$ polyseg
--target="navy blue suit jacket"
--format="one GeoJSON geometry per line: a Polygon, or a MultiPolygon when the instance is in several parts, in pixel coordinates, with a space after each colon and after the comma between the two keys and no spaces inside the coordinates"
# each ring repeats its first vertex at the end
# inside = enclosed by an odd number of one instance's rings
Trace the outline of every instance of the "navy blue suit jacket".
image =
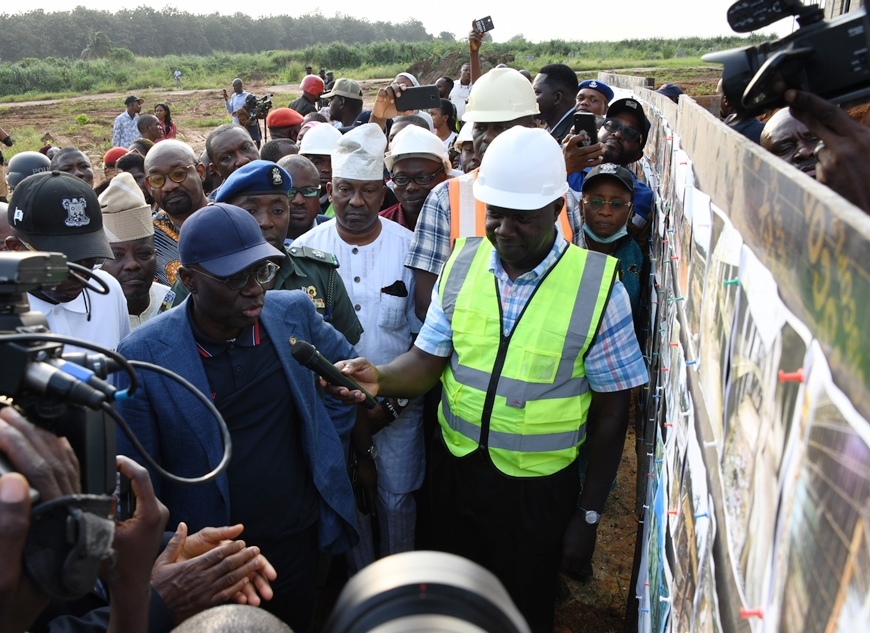
{"type": "MultiPolygon", "coordinates": [[[[277,351],[287,378],[287,390],[274,396],[292,398],[301,421],[303,450],[320,497],[318,531],[321,548],[334,554],[350,549],[357,539],[354,498],[346,467],[346,458],[350,432],[355,419],[355,410],[330,397],[321,398],[316,390],[314,374],[291,358],[289,340],[291,336],[309,341],[327,358],[333,361],[357,356],[353,347],[316,312],[310,299],[301,291],[271,290],[265,294],[265,303],[260,319],[277,351]]],[[[151,371],[140,371],[140,388],[131,399],[118,401],[117,408],[146,450],[166,471],[186,477],[201,476],[218,466],[224,451],[219,428],[213,417],[192,394],[178,383],[151,371]]],[[[174,371],[185,378],[204,394],[210,394],[208,382],[194,339],[185,302],[138,327],[120,345],[118,350],[124,357],[149,362],[174,371]]],[[[169,531],[184,520],[192,534],[204,527],[230,525],[230,499],[226,472],[204,485],[192,486],[174,484],[161,479],[149,468],[156,494],[170,510],[169,531]]],[[[119,433],[118,452],[145,464],[127,438],[119,433]]],[[[270,481],[262,481],[263,490],[250,492],[268,500],[270,481]]]]}

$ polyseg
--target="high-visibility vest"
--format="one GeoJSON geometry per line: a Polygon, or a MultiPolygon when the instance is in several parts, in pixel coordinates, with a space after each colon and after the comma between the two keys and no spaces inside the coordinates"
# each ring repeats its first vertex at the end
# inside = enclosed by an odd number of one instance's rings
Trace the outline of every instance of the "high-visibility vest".
{"type": "MultiPolygon", "coordinates": [[[[450,244],[454,244],[459,237],[482,237],[486,235],[485,226],[486,204],[474,198],[472,188],[478,174],[478,169],[473,172],[448,180],[448,191],[450,207],[450,244]]],[[[567,201],[563,195],[563,209],[559,216],[558,228],[561,236],[573,244],[574,235],[568,217],[567,201]]]]}
{"type": "Polygon", "coordinates": [[[445,445],[454,456],[462,457],[484,446],[495,466],[505,474],[518,477],[545,476],[559,471],[574,461],[585,436],[585,424],[592,397],[585,374],[584,357],[598,331],[615,278],[617,259],[570,245],[543,278],[508,336],[503,335],[498,284],[489,269],[492,247],[485,238],[460,238],[442,273],[439,289],[442,306],[453,330],[453,353],[442,377],[443,389],[439,420],[445,445]]]}

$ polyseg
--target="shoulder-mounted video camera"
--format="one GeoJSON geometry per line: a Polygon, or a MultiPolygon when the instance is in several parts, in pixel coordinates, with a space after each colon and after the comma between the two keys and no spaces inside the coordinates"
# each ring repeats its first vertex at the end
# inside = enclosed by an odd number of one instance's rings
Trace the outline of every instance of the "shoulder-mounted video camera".
{"type": "MultiPolygon", "coordinates": [[[[76,455],[80,468],[82,494],[70,495],[44,502],[35,490],[31,490],[31,523],[24,555],[24,567],[37,588],[52,599],[66,601],[85,595],[94,587],[102,563],[113,554],[114,522],[111,511],[114,493],[118,488],[116,468],[116,423],[120,425],[146,464],[160,476],[177,484],[194,485],[211,480],[224,471],[231,457],[230,431],[210,399],[173,372],[144,362],[128,361],[112,350],[105,350],[89,342],[50,333],[43,314],[30,310],[27,292],[54,288],[72,275],[90,291],[106,294],[110,288],[89,269],[68,261],[62,253],[0,251],[0,406],[14,406],[32,423],[68,440],[76,455]],[[224,445],[224,456],[216,468],[201,477],[184,478],[167,472],[149,456],[112,403],[136,395],[138,381],[135,368],[155,370],[189,388],[218,421],[224,445]],[[130,380],[125,390],[103,380],[109,373],[123,371],[130,380]],[[97,352],[63,354],[65,342],[97,352]]],[[[0,476],[12,468],[0,452],[0,476]]],[[[120,486],[118,504],[122,507],[131,507],[120,486]]]]}
{"type": "MultiPolygon", "coordinates": [[[[112,388],[83,365],[109,365],[109,359],[100,354],[77,354],[74,363],[62,357],[63,343],[51,340],[45,317],[40,313],[30,311],[26,292],[54,287],[68,278],[66,257],[58,253],[0,252],[0,364],[0,393],[9,405],[17,408],[33,423],[69,440],[80,463],[82,494],[63,497],[45,502],[31,489],[32,513],[24,563],[28,574],[42,592],[55,599],[68,600],[83,595],[92,589],[102,561],[112,554],[114,526],[110,513],[116,481],[115,457],[116,443],[115,427],[101,408],[109,399],[112,388]]],[[[0,453],[0,475],[11,469],[0,453]]]]}
{"type": "Polygon", "coordinates": [[[805,7],[799,0],[740,0],[729,8],[727,15],[730,26],[738,33],[754,31],[788,16],[796,16],[799,27],[795,32],[779,40],[755,46],[712,53],[703,56],[702,60],[723,64],[723,92],[737,112],[736,122],[785,105],[783,93],[792,88],[815,94],[835,104],[847,106],[863,102],[870,94],[870,24],[864,7],[826,22],[822,8],[814,5],[805,7]]]}
{"type": "Polygon", "coordinates": [[[269,110],[273,107],[272,100],[273,94],[269,93],[259,98],[252,94],[249,94],[245,101],[245,107],[249,112],[252,118],[264,119],[267,117],[269,110]]]}

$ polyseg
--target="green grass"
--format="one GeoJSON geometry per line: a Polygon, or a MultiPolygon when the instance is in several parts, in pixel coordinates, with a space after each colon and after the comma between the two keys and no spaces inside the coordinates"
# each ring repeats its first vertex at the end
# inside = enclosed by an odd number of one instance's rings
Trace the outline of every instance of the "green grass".
{"type": "MultiPolygon", "coordinates": [[[[150,90],[173,91],[176,86],[171,72],[176,68],[182,71],[182,90],[200,90],[228,86],[237,75],[247,82],[256,81],[268,84],[294,84],[303,78],[305,64],[332,69],[338,77],[343,75],[364,79],[387,78],[419,61],[437,62],[448,57],[467,57],[467,43],[433,40],[424,42],[383,41],[353,47],[342,43],[323,43],[297,50],[276,50],[258,53],[233,54],[218,52],[206,56],[174,55],[163,57],[136,57],[129,53],[104,59],[27,58],[11,63],[0,64],[0,101],[8,103],[109,92],[146,92],[150,90]]],[[[749,38],[686,38],[678,40],[651,39],[616,42],[572,42],[561,40],[533,43],[523,40],[486,44],[482,52],[486,67],[491,59],[513,60],[508,65],[533,71],[548,63],[566,63],[579,72],[638,67],[678,69],[701,64],[700,57],[707,52],[762,41],[768,36],[754,35],[749,38]]]]}
{"type": "Polygon", "coordinates": [[[24,151],[35,151],[44,145],[40,139],[43,133],[31,127],[18,127],[11,133],[15,143],[12,147],[7,147],[3,146],[3,151],[4,157],[7,162],[13,156],[24,151]]]}

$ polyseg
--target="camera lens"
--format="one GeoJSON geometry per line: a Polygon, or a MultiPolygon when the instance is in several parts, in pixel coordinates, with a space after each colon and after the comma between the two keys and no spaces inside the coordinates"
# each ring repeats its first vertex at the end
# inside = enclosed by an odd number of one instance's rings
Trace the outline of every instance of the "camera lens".
{"type": "Polygon", "coordinates": [[[382,559],[360,571],[345,585],[323,633],[396,633],[412,631],[416,633],[528,633],[529,628],[498,579],[479,565],[461,557],[441,552],[405,552],[382,559]]]}

